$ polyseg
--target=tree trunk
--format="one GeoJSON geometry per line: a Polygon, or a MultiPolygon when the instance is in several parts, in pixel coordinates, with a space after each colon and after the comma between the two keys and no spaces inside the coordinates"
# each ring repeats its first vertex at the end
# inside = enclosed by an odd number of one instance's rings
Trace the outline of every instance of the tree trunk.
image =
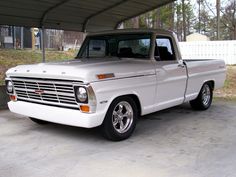
{"type": "Polygon", "coordinates": [[[177,12],[176,10],[177,18],[176,26],[177,36],[179,41],[182,41],[182,32],[181,25],[182,27],[181,20],[181,9],[177,7],[177,12]]]}
{"type": "Polygon", "coordinates": [[[139,17],[135,17],[131,20],[132,22],[132,27],[135,28],[139,28],[139,17]]]}
{"type": "Polygon", "coordinates": [[[160,13],[160,8],[158,8],[156,12],[156,19],[155,28],[161,28],[161,24],[160,13]]]}
{"type": "Polygon", "coordinates": [[[216,0],[216,4],[217,16],[217,40],[221,39],[220,38],[220,0],[216,0]]]}
{"type": "Polygon", "coordinates": [[[198,0],[199,5],[198,3],[199,6],[198,13],[198,25],[199,35],[201,32],[201,0],[198,0]]]}
{"type": "Polygon", "coordinates": [[[236,26],[234,26],[234,29],[233,40],[236,40],[236,26]]]}
{"type": "Polygon", "coordinates": [[[172,12],[170,15],[170,30],[172,30],[173,32],[174,28],[174,3],[170,3],[169,8],[171,8],[171,12],[172,12]]]}
{"type": "Polygon", "coordinates": [[[185,6],[185,2],[186,1],[182,0],[182,8],[183,22],[183,40],[186,41],[186,19],[185,6]]]}

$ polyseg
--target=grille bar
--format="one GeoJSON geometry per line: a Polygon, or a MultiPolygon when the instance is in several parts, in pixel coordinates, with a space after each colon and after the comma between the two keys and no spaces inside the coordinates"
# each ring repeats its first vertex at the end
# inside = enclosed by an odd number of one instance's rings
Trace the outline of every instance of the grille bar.
{"type": "Polygon", "coordinates": [[[77,108],[79,109],[78,105],[76,101],[74,92],[73,81],[67,81],[63,80],[63,81],[51,79],[31,78],[17,78],[13,77],[12,80],[17,97],[21,100],[36,102],[43,104],[53,104],[51,105],[70,107],[77,108]]]}

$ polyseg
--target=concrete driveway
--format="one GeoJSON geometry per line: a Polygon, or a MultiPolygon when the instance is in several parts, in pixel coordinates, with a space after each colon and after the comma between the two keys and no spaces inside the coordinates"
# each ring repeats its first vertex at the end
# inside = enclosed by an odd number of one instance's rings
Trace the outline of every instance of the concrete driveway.
{"type": "Polygon", "coordinates": [[[53,124],[41,126],[34,123],[25,117],[13,114],[8,111],[0,111],[0,177],[110,177],[218,177],[232,177],[236,176],[236,104],[224,102],[215,101],[209,110],[202,112],[194,111],[187,105],[180,106],[143,117],[138,123],[136,130],[131,138],[125,141],[119,142],[111,142],[104,139],[100,136],[98,129],[85,129],[53,124]]]}

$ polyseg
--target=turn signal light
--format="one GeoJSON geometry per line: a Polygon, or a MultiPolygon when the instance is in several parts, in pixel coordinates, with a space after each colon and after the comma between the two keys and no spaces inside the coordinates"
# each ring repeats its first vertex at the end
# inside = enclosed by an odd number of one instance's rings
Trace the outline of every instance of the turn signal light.
{"type": "Polygon", "coordinates": [[[10,95],[10,100],[12,101],[16,101],[17,99],[16,95],[10,95]]]}
{"type": "Polygon", "coordinates": [[[107,73],[105,74],[101,74],[97,75],[97,77],[99,80],[104,79],[116,77],[114,75],[114,73],[107,73]]]}
{"type": "Polygon", "coordinates": [[[90,110],[89,106],[85,105],[80,105],[80,110],[83,112],[88,113],[90,110]]]}

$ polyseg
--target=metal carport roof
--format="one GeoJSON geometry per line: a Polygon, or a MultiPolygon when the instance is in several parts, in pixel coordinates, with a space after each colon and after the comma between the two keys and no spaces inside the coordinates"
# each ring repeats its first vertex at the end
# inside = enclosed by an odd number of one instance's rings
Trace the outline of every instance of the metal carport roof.
{"type": "Polygon", "coordinates": [[[0,0],[0,24],[3,24],[19,26],[40,27],[49,28],[69,30],[78,31],[88,31],[88,32],[114,29],[123,21],[131,18],[174,1],[175,0],[0,0]]]}

